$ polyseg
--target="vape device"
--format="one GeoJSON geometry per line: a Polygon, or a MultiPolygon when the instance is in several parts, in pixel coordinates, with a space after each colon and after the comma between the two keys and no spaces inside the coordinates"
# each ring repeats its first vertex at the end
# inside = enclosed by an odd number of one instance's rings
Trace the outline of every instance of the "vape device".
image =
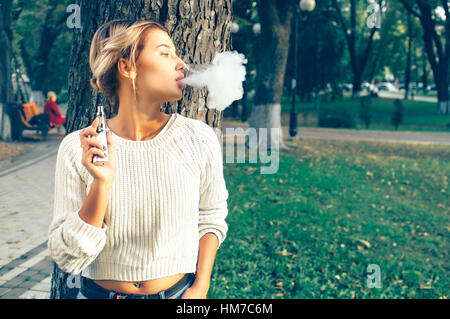
{"type": "Polygon", "coordinates": [[[106,130],[105,119],[104,110],[102,105],[98,106],[97,115],[99,118],[99,126],[97,130],[98,136],[97,134],[96,139],[100,141],[102,143],[103,149],[105,156],[104,158],[96,155],[94,155],[93,160],[94,163],[99,162],[108,162],[108,155],[106,130]]]}

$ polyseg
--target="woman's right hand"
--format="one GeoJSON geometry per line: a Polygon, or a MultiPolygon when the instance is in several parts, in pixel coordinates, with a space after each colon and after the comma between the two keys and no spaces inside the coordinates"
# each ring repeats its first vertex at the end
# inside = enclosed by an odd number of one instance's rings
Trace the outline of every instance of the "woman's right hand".
{"type": "Polygon", "coordinates": [[[93,160],[94,155],[104,157],[102,143],[94,137],[99,136],[96,131],[99,126],[99,117],[96,117],[91,126],[84,129],[80,132],[80,140],[83,150],[81,162],[86,168],[90,174],[95,180],[108,185],[112,185],[116,172],[116,162],[114,144],[109,129],[107,133],[108,162],[98,162],[94,163],[93,160]]]}

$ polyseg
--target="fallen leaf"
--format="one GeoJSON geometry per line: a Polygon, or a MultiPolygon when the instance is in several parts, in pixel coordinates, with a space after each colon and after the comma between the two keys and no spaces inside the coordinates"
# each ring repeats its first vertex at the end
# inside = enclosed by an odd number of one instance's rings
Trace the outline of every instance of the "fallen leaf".
{"type": "Polygon", "coordinates": [[[355,239],[358,241],[363,244],[368,248],[372,247],[371,246],[370,242],[369,242],[365,240],[359,239],[355,239]]]}
{"type": "Polygon", "coordinates": [[[289,252],[285,249],[282,251],[277,251],[274,253],[279,254],[281,255],[284,256],[292,255],[293,254],[289,252]]]}

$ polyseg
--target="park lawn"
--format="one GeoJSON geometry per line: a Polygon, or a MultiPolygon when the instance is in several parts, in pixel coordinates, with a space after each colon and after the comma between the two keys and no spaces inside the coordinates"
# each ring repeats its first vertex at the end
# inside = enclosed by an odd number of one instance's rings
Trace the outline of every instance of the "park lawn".
{"type": "MultiPolygon", "coordinates": [[[[420,101],[406,101],[402,100],[404,107],[404,117],[403,122],[398,129],[400,131],[442,131],[449,132],[450,130],[446,125],[450,123],[450,116],[436,115],[437,109],[437,103],[424,102],[420,101]]],[[[394,126],[391,123],[392,114],[394,110],[394,99],[382,98],[372,98],[371,108],[372,112],[372,119],[368,130],[394,130],[394,126]]],[[[323,101],[319,102],[319,107],[320,111],[341,109],[346,108],[353,116],[355,120],[357,129],[366,129],[365,124],[359,119],[360,109],[360,99],[344,98],[341,100],[331,101],[323,101]]],[[[295,110],[299,113],[308,114],[314,118],[304,122],[303,126],[317,126],[317,113],[315,107],[314,102],[309,103],[297,101],[295,110]]],[[[283,96],[282,101],[282,113],[285,114],[282,125],[289,126],[288,114],[291,108],[291,97],[287,96],[283,96]]]]}
{"type": "Polygon", "coordinates": [[[260,175],[260,167],[270,164],[247,163],[224,163],[224,172],[229,194],[228,236],[217,253],[208,298],[444,298],[448,297],[448,238],[450,227],[449,218],[448,183],[450,168],[450,151],[449,146],[313,140],[286,142],[299,148],[295,151],[280,154],[279,172],[269,175],[260,175]],[[381,288],[367,288],[367,267],[371,264],[379,265],[381,273],[381,288]]]}

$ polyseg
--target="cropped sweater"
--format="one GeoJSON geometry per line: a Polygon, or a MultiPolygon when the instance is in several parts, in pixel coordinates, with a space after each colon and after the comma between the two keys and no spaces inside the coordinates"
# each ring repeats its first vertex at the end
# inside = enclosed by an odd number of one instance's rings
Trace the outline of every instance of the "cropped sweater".
{"type": "Polygon", "coordinates": [[[89,192],[93,178],[81,162],[82,150],[80,143],[80,129],[65,136],[59,146],[56,163],[53,216],[48,232],[48,246],[51,257],[64,272],[99,280],[140,281],[149,280],[181,273],[196,272],[200,237],[210,232],[216,235],[220,246],[226,237],[228,226],[225,220],[228,213],[227,203],[228,193],[223,174],[223,161],[221,145],[213,129],[201,121],[174,113],[163,129],[152,139],[141,141],[128,140],[117,135],[111,131],[115,147],[117,169],[110,193],[103,228],[96,227],[82,220],[78,214],[89,192]]]}

